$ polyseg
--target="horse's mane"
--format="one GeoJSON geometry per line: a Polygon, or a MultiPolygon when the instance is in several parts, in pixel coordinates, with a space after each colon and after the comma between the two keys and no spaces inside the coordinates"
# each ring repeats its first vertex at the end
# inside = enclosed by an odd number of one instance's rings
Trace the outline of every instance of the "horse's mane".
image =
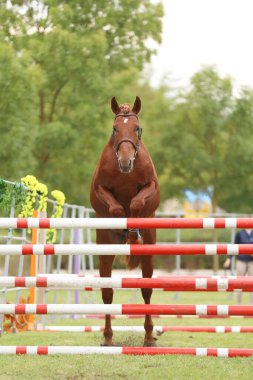
{"type": "Polygon", "coordinates": [[[131,108],[129,104],[127,103],[123,103],[125,104],[121,104],[119,107],[120,109],[120,113],[127,114],[131,112],[131,108]]]}

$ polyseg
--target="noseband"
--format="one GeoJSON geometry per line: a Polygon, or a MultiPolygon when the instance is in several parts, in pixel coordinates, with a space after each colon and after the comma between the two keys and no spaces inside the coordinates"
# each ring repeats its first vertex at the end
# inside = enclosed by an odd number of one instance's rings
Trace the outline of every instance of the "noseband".
{"type": "MultiPolygon", "coordinates": [[[[123,139],[116,144],[115,142],[114,147],[114,149],[117,157],[118,159],[118,152],[121,144],[125,142],[128,142],[132,144],[135,150],[135,151],[133,159],[134,161],[136,157],[138,152],[140,140],[141,140],[142,130],[143,129],[139,127],[138,132],[138,139],[137,143],[135,143],[130,139],[123,139]]],[[[120,113],[115,116],[115,121],[116,119],[116,118],[122,116],[126,118],[130,116],[135,116],[139,122],[139,120],[137,115],[133,113],[123,114],[120,113]]],[[[114,138],[115,134],[114,131],[112,135],[114,138]]]]}

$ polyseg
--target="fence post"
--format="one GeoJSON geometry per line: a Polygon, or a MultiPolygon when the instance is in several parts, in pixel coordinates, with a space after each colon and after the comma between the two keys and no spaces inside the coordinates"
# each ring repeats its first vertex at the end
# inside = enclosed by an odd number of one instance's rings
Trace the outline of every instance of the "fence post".
{"type": "MultiPolygon", "coordinates": [[[[30,276],[36,276],[37,272],[37,257],[32,255],[30,258],[30,276]]],[[[35,318],[33,314],[32,314],[28,316],[28,330],[34,330],[34,324],[35,318]]],[[[29,294],[29,304],[35,304],[35,288],[31,288],[29,294]]],[[[32,229],[32,244],[37,244],[38,238],[38,230],[36,229],[32,229]]],[[[33,215],[34,219],[38,217],[38,211],[36,210],[34,210],[33,215]]]]}
{"type": "MultiPolygon", "coordinates": [[[[42,255],[38,255],[37,275],[44,274],[46,273],[46,256],[42,255]]],[[[44,304],[45,302],[45,291],[47,291],[43,288],[37,288],[36,291],[36,302],[39,304],[44,304]]],[[[46,229],[39,229],[38,232],[38,243],[41,244],[46,244],[46,229]]],[[[39,330],[43,330],[43,315],[38,315],[37,318],[36,329],[39,330]]],[[[47,214],[46,212],[39,212],[39,216],[40,218],[44,218],[48,215],[47,214]]]]}

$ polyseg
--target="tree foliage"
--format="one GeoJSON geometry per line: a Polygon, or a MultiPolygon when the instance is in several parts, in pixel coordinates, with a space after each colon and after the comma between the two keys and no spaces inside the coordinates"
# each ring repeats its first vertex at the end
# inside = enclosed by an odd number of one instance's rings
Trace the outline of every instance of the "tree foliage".
{"type": "MultiPolygon", "coordinates": [[[[218,205],[227,207],[231,210],[242,209],[237,201],[236,206],[233,200],[238,196],[242,200],[242,192],[249,188],[249,180],[251,176],[251,167],[253,151],[253,143],[250,137],[253,131],[253,125],[251,116],[253,111],[252,104],[252,91],[248,90],[241,93],[239,97],[235,97],[233,93],[233,83],[230,77],[221,78],[214,67],[205,67],[192,77],[190,90],[185,92],[181,100],[175,107],[173,113],[175,123],[170,132],[165,132],[162,138],[167,147],[165,151],[168,161],[161,176],[161,181],[163,185],[163,190],[173,189],[179,193],[188,188],[194,191],[201,191],[207,193],[212,201],[213,210],[215,211],[218,205]]],[[[167,159],[164,154],[163,163],[167,159]]],[[[250,207],[245,205],[244,210],[250,207]]]]}
{"type": "MultiPolygon", "coordinates": [[[[96,152],[101,149],[106,137],[106,126],[109,122],[109,99],[122,84],[120,73],[124,76],[127,71],[142,70],[144,63],[150,60],[153,50],[146,45],[149,38],[159,42],[161,38],[161,18],[163,14],[161,4],[153,4],[148,0],[128,1],[70,1],[66,2],[51,0],[45,1],[35,0],[17,1],[1,1],[0,33],[4,38],[6,48],[12,48],[14,56],[28,56],[30,60],[27,70],[34,69],[38,76],[37,81],[30,76],[30,86],[35,86],[35,93],[28,88],[26,96],[32,98],[29,108],[33,107],[33,115],[37,123],[35,141],[31,139],[30,154],[31,162],[35,162],[35,167],[24,162],[23,166],[34,170],[34,174],[43,182],[65,189],[67,198],[77,202],[88,201],[88,188],[97,157],[96,152]]],[[[25,141],[32,133],[33,124],[26,118],[25,141]]],[[[15,109],[21,107],[18,99],[12,103],[15,109]]],[[[18,175],[14,164],[12,170],[13,177],[18,175]]],[[[136,78],[136,74],[128,79],[133,82],[136,78]]],[[[19,136],[15,134],[16,143],[20,141],[19,136]]]]}

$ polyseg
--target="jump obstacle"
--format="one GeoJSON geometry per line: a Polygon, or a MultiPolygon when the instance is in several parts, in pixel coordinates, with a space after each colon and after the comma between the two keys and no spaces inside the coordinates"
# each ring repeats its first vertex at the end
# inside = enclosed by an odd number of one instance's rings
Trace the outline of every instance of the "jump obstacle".
{"type": "MultiPolygon", "coordinates": [[[[201,333],[199,332],[208,333],[253,333],[253,326],[154,326],[154,332],[160,335],[166,332],[192,332],[201,333]]],[[[45,331],[62,332],[103,332],[105,327],[101,326],[45,326],[45,331]]],[[[144,326],[112,326],[112,330],[115,332],[145,332],[144,326]]]]}
{"type": "Polygon", "coordinates": [[[132,289],[146,288],[161,289],[169,291],[230,291],[240,291],[249,292],[253,291],[253,278],[231,276],[227,277],[218,277],[214,276],[210,277],[206,276],[201,277],[183,276],[171,276],[151,278],[124,278],[120,277],[110,278],[91,277],[71,276],[67,277],[65,276],[53,275],[51,276],[25,277],[15,276],[17,277],[0,277],[0,287],[8,287],[12,288],[19,287],[33,287],[53,289],[82,289],[97,288],[132,289]]]}
{"type": "MultiPolygon", "coordinates": [[[[150,315],[161,316],[165,315],[180,317],[184,315],[202,317],[253,316],[253,306],[215,305],[148,305],[116,304],[112,305],[62,304],[5,304],[0,306],[0,313],[9,314],[81,314],[86,313],[98,315],[105,314],[114,314],[122,316],[131,316],[150,315]]],[[[253,245],[224,244],[138,245],[115,245],[65,244],[42,244],[30,245],[0,245],[0,255],[78,255],[82,254],[121,255],[227,255],[253,254],[253,245]]],[[[43,218],[0,218],[0,228],[83,228],[87,227],[100,229],[153,228],[253,228],[253,218],[207,218],[199,219],[155,218],[145,219],[141,218],[97,219],[80,218],[76,219],[62,218],[63,219],[43,218]]],[[[253,349],[222,348],[146,347],[91,347],[71,346],[67,347],[57,346],[0,346],[0,354],[31,354],[35,355],[60,354],[115,354],[150,355],[163,354],[172,355],[219,356],[228,357],[253,355],[253,349]]],[[[127,287],[143,287],[156,288],[160,287],[173,290],[185,288],[197,291],[226,291],[237,290],[252,291],[253,279],[227,278],[211,279],[203,278],[184,279],[158,279],[107,279],[97,278],[93,285],[120,288],[127,287]]],[[[44,277],[33,277],[29,279],[24,277],[7,277],[1,281],[6,281],[4,286],[35,287],[84,287],[92,285],[84,281],[76,282],[80,278],[75,278],[71,284],[64,283],[44,277]]],[[[223,326],[211,327],[212,332],[247,332],[237,325],[230,330],[223,326]]]]}
{"type": "Polygon", "coordinates": [[[253,244],[168,244],[160,245],[144,244],[140,245],[136,244],[35,244],[37,245],[28,244],[22,245],[17,244],[13,245],[0,245],[0,255],[83,255],[131,255],[135,256],[142,255],[218,255],[253,255],[253,244]]]}
{"type": "Polygon", "coordinates": [[[33,228],[47,229],[52,228],[60,229],[65,228],[84,228],[107,229],[127,229],[132,228],[183,229],[213,229],[236,228],[253,228],[253,218],[186,218],[188,219],[180,218],[0,218],[0,228],[16,228],[20,229],[33,228]]]}
{"type": "MultiPolygon", "coordinates": [[[[253,318],[250,316],[228,315],[184,315],[186,314],[180,315],[162,315],[159,314],[155,315],[151,315],[152,318],[160,318],[172,318],[181,319],[190,318],[211,319],[216,318],[220,319],[237,318],[253,318]]],[[[115,315],[111,314],[111,319],[126,319],[124,318],[131,319],[139,319],[139,318],[143,319],[145,316],[144,314],[124,315],[115,315]]],[[[105,318],[105,314],[84,314],[83,313],[82,318],[87,319],[103,319],[105,318]]]]}
{"type": "Polygon", "coordinates": [[[170,347],[116,347],[76,346],[0,346],[0,354],[23,355],[53,355],[57,354],[80,355],[94,354],[117,355],[123,354],[124,355],[184,355],[203,356],[226,357],[248,357],[253,355],[253,349],[239,348],[210,348],[170,347]]]}
{"type": "Polygon", "coordinates": [[[126,315],[130,314],[157,315],[203,315],[240,316],[253,316],[253,305],[194,305],[190,304],[176,305],[168,305],[161,304],[157,305],[139,304],[0,304],[0,314],[81,314],[89,313],[96,314],[113,314],[126,315]]]}

